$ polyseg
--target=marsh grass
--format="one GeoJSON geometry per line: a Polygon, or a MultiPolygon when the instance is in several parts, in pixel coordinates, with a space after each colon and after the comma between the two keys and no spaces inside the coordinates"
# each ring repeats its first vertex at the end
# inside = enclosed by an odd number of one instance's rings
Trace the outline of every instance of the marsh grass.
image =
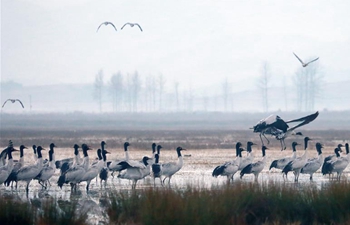
{"type": "Polygon", "coordinates": [[[66,225],[80,225],[87,224],[87,212],[82,212],[78,210],[78,203],[73,201],[63,201],[61,200],[57,201],[53,199],[49,199],[44,202],[42,209],[38,213],[38,224],[66,225]]]}
{"type": "Polygon", "coordinates": [[[0,199],[0,220],[2,225],[24,224],[33,224],[35,219],[34,215],[35,211],[28,202],[20,202],[16,200],[11,196],[2,196],[0,199]]]}
{"type": "Polygon", "coordinates": [[[59,202],[54,199],[45,199],[39,203],[40,207],[28,201],[23,202],[8,196],[2,196],[0,199],[0,221],[2,225],[12,225],[19,224],[24,225],[28,224],[53,225],[80,225],[87,224],[87,212],[79,213],[77,208],[78,204],[73,202],[67,202],[59,207],[59,202]]]}
{"type": "Polygon", "coordinates": [[[203,225],[208,224],[325,224],[349,224],[350,220],[350,187],[349,183],[334,183],[322,188],[293,186],[286,184],[273,183],[271,182],[262,184],[250,183],[238,183],[230,186],[214,187],[202,190],[199,188],[188,187],[184,189],[150,189],[140,190],[129,193],[115,191],[111,193],[110,204],[107,209],[111,224],[150,224],[154,225],[163,224],[177,224],[190,225],[199,224],[203,225]]]}
{"type": "MultiPolygon", "coordinates": [[[[350,182],[332,182],[320,187],[270,181],[261,183],[251,183],[237,181],[233,184],[204,188],[192,185],[182,188],[169,188],[163,187],[132,190],[124,190],[110,189],[103,197],[105,204],[101,205],[103,211],[108,213],[108,224],[132,224],[155,225],[168,224],[195,225],[218,224],[222,225],[229,224],[271,224],[275,225],[284,224],[350,224],[350,182]]],[[[88,218],[88,211],[84,211],[82,205],[79,204],[79,199],[73,200],[58,200],[53,198],[41,199],[35,204],[31,201],[21,201],[11,196],[1,196],[0,201],[0,218],[1,224],[78,224],[93,224],[88,218]]]]}

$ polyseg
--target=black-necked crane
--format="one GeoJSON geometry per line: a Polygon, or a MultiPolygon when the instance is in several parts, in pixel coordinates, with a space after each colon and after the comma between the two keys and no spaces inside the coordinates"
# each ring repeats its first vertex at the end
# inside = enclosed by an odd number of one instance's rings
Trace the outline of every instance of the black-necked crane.
{"type": "Polygon", "coordinates": [[[257,182],[258,181],[258,177],[261,172],[264,168],[266,163],[266,150],[268,149],[267,147],[263,145],[262,148],[262,159],[254,163],[249,164],[241,170],[240,175],[241,180],[242,178],[245,174],[254,174],[255,179],[253,179],[257,182]]]}
{"type": "Polygon", "coordinates": [[[135,189],[137,181],[141,179],[142,179],[149,174],[149,169],[153,159],[150,158],[146,156],[144,156],[142,160],[142,162],[143,163],[134,161],[133,163],[130,163],[130,161],[123,161],[119,163],[126,169],[123,172],[118,175],[118,178],[131,180],[133,182],[132,185],[132,189],[135,189]]]}
{"type": "Polygon", "coordinates": [[[290,162],[296,158],[296,146],[299,145],[297,142],[293,142],[292,144],[292,148],[293,152],[291,156],[279,159],[273,161],[270,166],[269,169],[270,171],[273,167],[274,168],[278,169],[283,170],[286,165],[290,162]]]}
{"type": "Polygon", "coordinates": [[[4,165],[0,167],[0,184],[4,183],[6,181],[12,170],[14,165],[12,155],[12,151],[18,151],[11,146],[8,146],[6,149],[8,160],[7,164],[4,165]]]}
{"type": "Polygon", "coordinates": [[[157,147],[156,143],[152,143],[152,147],[151,145],[152,149],[152,156],[155,163],[155,154],[157,154],[156,149],[156,145],[157,147]]]}
{"type": "Polygon", "coordinates": [[[61,175],[67,171],[69,169],[78,165],[81,165],[83,161],[84,160],[80,157],[79,150],[80,146],[78,144],[74,144],[73,148],[74,150],[74,157],[72,158],[66,158],[55,162],[56,167],[58,170],[58,168],[60,169],[60,173],[61,175]]]}
{"type": "Polygon", "coordinates": [[[37,149],[36,148],[38,158],[36,163],[31,165],[24,166],[18,170],[18,171],[16,174],[16,181],[24,181],[27,183],[26,187],[26,191],[28,194],[29,189],[29,185],[32,179],[33,179],[39,174],[43,167],[43,162],[42,155],[41,151],[45,149],[40,146],[38,146],[37,149]]]}
{"type": "Polygon", "coordinates": [[[298,182],[298,180],[300,173],[301,169],[306,165],[307,161],[308,143],[309,140],[312,140],[308,137],[305,137],[304,140],[304,152],[302,156],[296,158],[290,162],[283,168],[282,173],[284,173],[287,178],[288,171],[293,171],[294,173],[295,178],[295,182],[298,182]]]}
{"type": "Polygon", "coordinates": [[[94,162],[90,165],[93,166],[96,164],[100,164],[101,167],[103,167],[103,162],[104,164],[103,159],[102,152],[104,151],[108,152],[105,149],[106,142],[104,141],[102,141],[101,144],[101,148],[97,150],[97,161],[94,162]]]}
{"type": "Polygon", "coordinates": [[[157,146],[157,151],[155,153],[153,157],[154,157],[154,161],[151,166],[152,171],[152,175],[154,183],[154,187],[155,186],[155,182],[156,178],[159,178],[161,182],[162,185],[162,170],[160,162],[159,164],[160,150],[163,147],[160,145],[157,146]]]}
{"type": "Polygon", "coordinates": [[[347,143],[345,144],[346,152],[346,156],[341,156],[334,159],[327,163],[325,170],[327,172],[324,174],[336,172],[337,174],[337,180],[340,180],[340,178],[342,174],[345,169],[349,164],[350,159],[349,156],[349,144],[347,143]]]}
{"type": "Polygon", "coordinates": [[[176,152],[177,152],[178,160],[177,162],[171,162],[162,164],[162,175],[164,176],[163,183],[163,185],[165,181],[167,177],[168,179],[168,183],[170,186],[170,181],[172,176],[182,168],[183,164],[183,158],[181,154],[182,149],[183,150],[187,150],[181,147],[177,147],[176,152]]]}
{"type": "Polygon", "coordinates": [[[114,172],[118,171],[119,173],[124,169],[122,165],[124,164],[119,164],[120,162],[125,161],[129,161],[129,155],[128,148],[130,145],[129,141],[124,143],[124,148],[125,158],[121,160],[116,160],[108,162],[107,161],[107,166],[110,171],[112,171],[111,176],[114,177],[114,172]]]}
{"type": "Polygon", "coordinates": [[[240,147],[242,146],[241,142],[237,142],[235,147],[236,151],[236,158],[232,161],[227,162],[219,166],[218,166],[213,170],[212,175],[214,177],[222,176],[226,176],[227,178],[227,182],[230,182],[231,179],[232,181],[235,174],[238,170],[242,160],[242,156],[241,151],[244,150],[240,147]]]}
{"type": "Polygon", "coordinates": [[[20,168],[24,166],[24,149],[27,149],[27,147],[23,145],[21,145],[20,148],[20,158],[18,162],[14,163],[13,168],[10,174],[4,183],[5,183],[6,186],[9,186],[10,182],[12,187],[13,186],[13,182],[16,182],[17,184],[16,178],[16,174],[20,168]]]}
{"type": "Polygon", "coordinates": [[[342,152],[342,147],[345,147],[341,144],[339,144],[338,143],[337,148],[334,149],[334,154],[329,155],[324,158],[324,161],[322,166],[321,171],[323,175],[327,174],[331,175],[330,171],[326,170],[327,163],[331,161],[332,160],[336,159],[337,157],[341,157],[340,156],[339,152],[342,152]]]}
{"type": "Polygon", "coordinates": [[[38,182],[42,187],[46,189],[47,188],[47,184],[48,182],[51,187],[51,185],[49,181],[54,174],[56,169],[54,158],[54,152],[53,147],[55,147],[55,145],[50,145],[50,149],[51,148],[48,153],[49,153],[49,161],[47,166],[44,166],[40,172],[34,179],[38,180],[38,182]]]}
{"type": "Polygon", "coordinates": [[[304,174],[309,174],[310,176],[310,180],[313,180],[313,174],[319,169],[320,169],[323,162],[322,150],[323,146],[321,143],[317,142],[316,144],[316,148],[318,156],[319,157],[313,158],[308,160],[304,167],[301,169],[301,173],[304,174]]]}
{"type": "Polygon", "coordinates": [[[71,191],[75,190],[77,189],[77,185],[81,180],[89,166],[89,159],[87,151],[90,150],[89,146],[85,145],[87,144],[82,144],[82,149],[84,157],[83,160],[82,164],[79,165],[75,164],[59,177],[57,183],[60,188],[62,188],[63,184],[67,184],[69,183],[71,187],[71,191]]]}
{"type": "Polygon", "coordinates": [[[159,164],[159,154],[155,153],[157,154],[154,155],[155,161],[152,165],[152,176],[154,181],[154,185],[155,187],[155,182],[156,178],[159,178],[162,185],[163,185],[162,180],[162,175],[161,164],[159,164]]]}
{"type": "Polygon", "coordinates": [[[92,165],[88,168],[87,169],[84,174],[80,181],[81,182],[87,181],[86,182],[86,191],[89,191],[89,186],[92,180],[97,177],[100,173],[101,170],[103,169],[104,163],[102,155],[102,151],[103,150],[99,149],[97,151],[99,157],[99,161],[96,163],[92,165]]]}
{"type": "Polygon", "coordinates": [[[280,141],[282,149],[283,151],[286,147],[285,142],[284,143],[285,138],[291,135],[292,134],[299,135],[303,135],[299,132],[295,133],[295,129],[296,129],[307,124],[311,122],[317,118],[319,114],[319,112],[318,111],[313,114],[311,114],[307,116],[292,120],[288,121],[284,121],[282,118],[277,115],[271,115],[268,117],[259,121],[256,125],[252,128],[254,132],[259,133],[259,136],[262,143],[262,145],[264,145],[263,141],[262,136],[267,140],[269,145],[269,141],[265,135],[266,134],[274,136],[276,139],[280,141]],[[301,122],[296,125],[290,128],[289,127],[288,123],[294,123],[297,122],[301,122]]]}
{"type": "Polygon", "coordinates": [[[250,141],[248,141],[247,144],[247,148],[246,150],[248,155],[246,157],[242,157],[238,170],[240,171],[241,170],[249,164],[251,164],[253,162],[254,158],[253,152],[252,150],[252,146],[257,144],[250,141]]]}
{"type": "Polygon", "coordinates": [[[102,181],[106,182],[105,183],[105,187],[106,186],[108,177],[108,170],[109,172],[107,165],[107,158],[106,154],[108,153],[110,153],[105,150],[100,154],[102,154],[103,162],[103,168],[101,170],[99,175],[100,179],[100,184],[102,188],[102,181]]]}
{"type": "Polygon", "coordinates": [[[324,160],[321,171],[322,174],[324,175],[328,174],[330,179],[330,176],[332,173],[328,164],[329,164],[333,161],[340,157],[340,148],[338,147],[337,146],[334,150],[334,157],[333,157],[329,160],[324,160]]]}

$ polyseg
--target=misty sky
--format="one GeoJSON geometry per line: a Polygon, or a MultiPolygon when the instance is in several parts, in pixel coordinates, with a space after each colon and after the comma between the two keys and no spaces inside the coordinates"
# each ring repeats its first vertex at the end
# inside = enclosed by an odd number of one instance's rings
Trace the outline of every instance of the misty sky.
{"type": "Polygon", "coordinates": [[[1,2],[1,82],[14,81],[27,85],[69,83],[92,83],[99,69],[103,69],[106,80],[115,72],[132,73],[137,70],[141,76],[164,74],[168,84],[177,81],[197,87],[202,87],[221,82],[226,76],[231,82],[248,81],[260,75],[262,63],[266,61],[271,66],[271,72],[274,77],[286,76],[289,81],[300,65],[291,52],[295,52],[305,60],[320,56],[319,62],[327,82],[349,80],[350,70],[350,18],[349,13],[350,1],[330,1],[326,0],[308,1],[229,1],[178,0],[174,1],[155,0],[145,1],[128,0],[122,1],[56,0],[52,1],[36,0],[27,1],[9,0],[1,2]],[[129,27],[119,30],[125,22],[138,22],[144,31],[129,27]],[[104,26],[96,33],[97,26],[104,21],[111,21],[116,25],[118,32],[109,26],[104,26]]]}

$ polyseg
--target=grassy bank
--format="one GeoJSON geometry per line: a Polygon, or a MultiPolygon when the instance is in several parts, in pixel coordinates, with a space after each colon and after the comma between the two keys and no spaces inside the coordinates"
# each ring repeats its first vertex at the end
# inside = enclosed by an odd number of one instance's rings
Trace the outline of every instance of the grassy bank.
{"type": "Polygon", "coordinates": [[[42,225],[80,225],[87,224],[87,213],[78,213],[77,206],[79,205],[75,202],[65,202],[61,200],[47,199],[37,202],[27,201],[23,202],[16,199],[11,196],[2,196],[0,199],[0,223],[3,225],[14,225],[18,224],[23,225],[37,224],[42,225]]]}
{"type": "Polygon", "coordinates": [[[111,203],[108,208],[108,212],[112,224],[143,224],[147,225],[174,224],[190,225],[199,224],[203,225],[208,224],[325,224],[350,224],[350,185],[347,183],[335,183],[321,189],[307,187],[303,187],[288,186],[284,184],[267,183],[262,185],[256,184],[239,183],[232,186],[228,186],[216,188],[209,190],[202,190],[190,187],[185,190],[159,189],[150,189],[128,194],[118,192],[112,193],[111,203]]]}
{"type": "MultiPolygon", "coordinates": [[[[142,224],[147,225],[170,224],[192,225],[199,224],[203,225],[210,224],[295,224],[350,224],[350,183],[346,182],[338,183],[330,183],[320,188],[290,184],[269,183],[259,184],[238,182],[232,185],[216,187],[210,189],[202,189],[195,187],[188,187],[184,189],[152,188],[133,191],[125,191],[115,190],[105,193],[102,209],[109,217],[109,224],[142,224]]],[[[40,204],[34,204],[30,202],[21,202],[10,197],[2,196],[0,200],[0,218],[1,224],[89,224],[87,214],[79,211],[77,202],[71,202],[59,200],[42,200],[40,204]]]]}

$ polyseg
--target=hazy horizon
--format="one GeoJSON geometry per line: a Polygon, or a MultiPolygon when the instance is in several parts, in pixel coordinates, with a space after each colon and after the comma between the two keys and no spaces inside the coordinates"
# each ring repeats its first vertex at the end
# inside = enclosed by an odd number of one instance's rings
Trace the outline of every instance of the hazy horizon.
{"type": "MultiPolygon", "coordinates": [[[[164,100],[175,101],[168,96],[174,92],[174,86],[178,81],[182,104],[189,104],[187,98],[196,99],[197,110],[204,109],[203,98],[222,95],[223,82],[227,79],[232,106],[225,106],[225,110],[240,110],[238,104],[253,104],[261,112],[261,93],[257,91],[257,83],[262,75],[262,68],[266,63],[271,79],[268,86],[273,90],[284,88],[288,93],[271,92],[269,108],[289,110],[295,107],[297,87],[295,78],[300,71],[306,71],[293,54],[294,52],[305,61],[318,57],[317,61],[313,63],[320,78],[319,91],[323,92],[322,86],[349,82],[350,68],[347,62],[350,62],[350,18],[347,11],[350,6],[350,2],[340,1],[333,3],[326,1],[289,2],[273,1],[266,2],[246,1],[166,1],[155,0],[147,2],[135,0],[127,1],[104,1],[103,3],[90,0],[64,1],[43,1],[39,0],[27,1],[1,1],[1,101],[17,96],[25,99],[28,106],[29,96],[44,109],[46,105],[53,110],[69,110],[78,100],[74,101],[75,95],[69,96],[58,105],[54,105],[57,98],[41,100],[52,95],[43,92],[27,90],[35,86],[81,84],[93,85],[98,71],[103,70],[105,85],[115,73],[121,72],[125,78],[136,71],[144,85],[146,78],[164,76],[164,100]],[[3,85],[12,82],[22,84],[26,90],[5,93],[3,85]],[[141,25],[143,33],[136,27],[126,27],[121,31],[122,25],[127,22],[136,22],[141,25]],[[234,95],[246,91],[255,92],[237,101],[234,95]],[[97,28],[103,21],[111,21],[117,28],[117,32],[110,26],[102,25],[97,33],[97,28]]],[[[348,108],[340,104],[350,96],[349,92],[341,92],[345,87],[329,89],[326,93],[318,93],[321,102],[317,102],[310,108],[348,108]]],[[[88,110],[95,104],[92,99],[91,90],[85,94],[91,103],[88,110]]],[[[58,97],[67,95],[56,89],[58,97]]],[[[245,110],[252,110],[249,105],[245,110]]]]}

